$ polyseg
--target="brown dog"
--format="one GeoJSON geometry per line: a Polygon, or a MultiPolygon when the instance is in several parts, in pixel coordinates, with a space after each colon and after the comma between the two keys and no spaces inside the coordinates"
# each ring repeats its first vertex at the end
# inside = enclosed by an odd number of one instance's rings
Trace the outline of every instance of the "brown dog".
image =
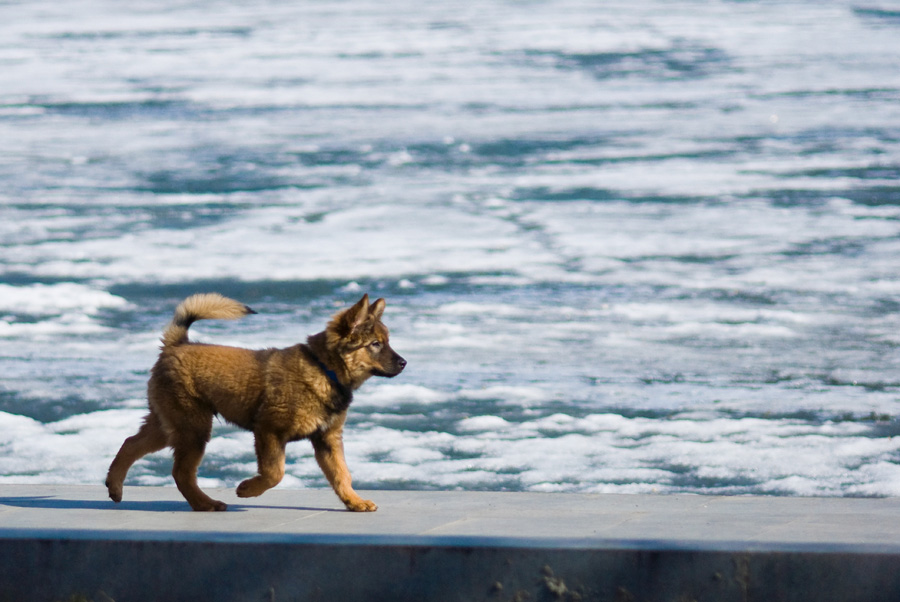
{"type": "Polygon", "coordinates": [[[163,348],[148,381],[149,412],[137,434],[126,439],[109,469],[106,482],[111,500],[121,502],[124,478],[132,464],[145,455],[170,445],[174,452],[173,476],[178,488],[195,511],[224,511],[227,504],[210,498],[198,488],[196,473],[211,435],[213,416],[219,414],[226,420],[254,433],[259,474],[239,484],[236,494],[241,497],[257,496],[280,482],[284,474],[286,443],[308,437],[312,443],[317,461],[333,489],[350,511],[376,511],[374,502],[362,499],[353,489],[343,453],[342,432],[353,391],[371,376],[395,377],[403,370],[407,362],[390,348],[388,329],[380,322],[386,304],[382,298],[369,305],[368,294],[352,307],[336,314],[323,332],[308,337],[307,343],[283,349],[254,350],[189,342],[187,328],[198,319],[236,319],[255,312],[245,305],[214,293],[190,296],[177,307],[173,320],[162,335],[163,348]]]}

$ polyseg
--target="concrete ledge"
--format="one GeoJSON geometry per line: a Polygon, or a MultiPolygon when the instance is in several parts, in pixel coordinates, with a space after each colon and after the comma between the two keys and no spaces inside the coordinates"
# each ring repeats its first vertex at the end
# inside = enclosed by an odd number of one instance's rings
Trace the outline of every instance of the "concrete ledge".
{"type": "Polygon", "coordinates": [[[651,601],[900,600],[900,499],[782,498],[377,491],[366,494],[381,506],[375,514],[346,513],[330,490],[273,490],[252,501],[237,499],[230,490],[209,492],[229,504],[229,513],[193,514],[175,489],[126,487],[125,500],[118,506],[106,499],[104,487],[2,485],[0,495],[0,600],[72,600],[79,596],[98,602],[201,600],[229,601],[342,600],[567,600],[651,601]]]}

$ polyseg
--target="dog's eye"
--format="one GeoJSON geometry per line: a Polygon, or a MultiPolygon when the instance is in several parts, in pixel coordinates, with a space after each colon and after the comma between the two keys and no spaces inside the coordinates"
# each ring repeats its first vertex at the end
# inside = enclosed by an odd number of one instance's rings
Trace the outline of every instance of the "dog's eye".
{"type": "Polygon", "coordinates": [[[376,350],[376,351],[382,347],[382,343],[381,342],[376,340],[369,344],[369,347],[374,350],[376,350]]]}

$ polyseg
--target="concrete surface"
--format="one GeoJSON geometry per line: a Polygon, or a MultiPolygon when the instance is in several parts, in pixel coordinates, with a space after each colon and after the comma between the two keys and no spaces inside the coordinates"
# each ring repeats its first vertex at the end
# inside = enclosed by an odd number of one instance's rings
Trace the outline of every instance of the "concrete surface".
{"type": "Polygon", "coordinates": [[[109,502],[103,486],[1,485],[0,490],[0,602],[7,600],[224,600],[570,600],[651,601],[900,600],[900,499],[797,498],[379,491],[364,493],[379,505],[377,513],[347,513],[330,490],[273,490],[254,500],[239,499],[229,490],[207,491],[230,505],[226,513],[192,513],[175,488],[126,487],[122,504],[109,502]]]}

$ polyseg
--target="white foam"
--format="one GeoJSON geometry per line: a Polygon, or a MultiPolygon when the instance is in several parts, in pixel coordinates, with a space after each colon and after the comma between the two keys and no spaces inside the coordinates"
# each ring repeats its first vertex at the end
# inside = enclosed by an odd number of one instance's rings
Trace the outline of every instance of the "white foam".
{"type": "Polygon", "coordinates": [[[145,412],[139,410],[110,410],[81,415],[54,423],[44,424],[26,417],[0,412],[0,482],[43,483],[87,483],[100,485],[103,481],[108,466],[125,437],[135,433],[145,412]]]}
{"type": "MultiPolygon", "coordinates": [[[[457,4],[425,3],[413,10],[367,0],[326,6],[232,4],[215,11],[164,2],[136,13],[124,5],[24,3],[0,44],[5,84],[0,94],[1,276],[59,284],[0,284],[0,353],[5,357],[2,402],[50,422],[0,413],[0,479],[97,483],[117,446],[140,422],[147,371],[157,351],[157,333],[112,326],[128,301],[108,292],[113,283],[137,284],[135,298],[170,294],[156,285],[177,284],[256,282],[343,282],[338,295],[400,288],[390,323],[396,348],[411,362],[401,379],[366,385],[355,406],[367,412],[345,435],[352,471],[363,483],[566,491],[771,493],[801,495],[898,495],[897,446],[881,419],[900,415],[895,375],[900,211],[892,202],[900,150],[890,134],[900,121],[894,90],[896,30],[854,15],[853,3],[725,3],[702,9],[650,0],[615,7],[579,0],[458,11],[457,4]],[[56,422],[51,417],[84,408],[86,413],[56,422]],[[348,156],[342,163],[325,157],[330,148],[348,156]]],[[[226,484],[255,471],[251,435],[220,426],[209,447],[210,469],[201,482],[226,484]]],[[[252,346],[297,342],[289,331],[266,332],[248,323],[215,331],[212,340],[252,346]]],[[[286,486],[325,485],[307,443],[290,445],[286,486]]],[[[137,483],[172,484],[167,471],[146,460],[134,468],[137,483]]]]}
{"type": "Polygon", "coordinates": [[[434,404],[448,401],[448,394],[415,384],[391,384],[381,383],[366,385],[365,389],[357,395],[360,403],[364,403],[367,407],[372,406],[380,407],[397,406],[405,403],[426,404],[434,404]]]}
{"type": "Polygon", "coordinates": [[[460,396],[470,399],[481,400],[500,400],[504,403],[525,405],[536,404],[547,401],[552,395],[542,388],[530,386],[508,385],[496,385],[494,386],[489,386],[479,389],[464,389],[459,392],[460,396]]]}
{"type": "MultiPolygon", "coordinates": [[[[461,435],[439,432],[402,431],[378,426],[359,426],[346,433],[346,451],[351,470],[367,483],[409,481],[438,487],[485,486],[512,478],[523,489],[537,491],[659,492],[703,489],[703,485],[690,485],[691,480],[706,482],[709,492],[741,491],[743,486],[728,484],[758,482],[754,490],[799,495],[892,495],[900,484],[900,470],[892,460],[900,447],[892,438],[870,438],[865,423],[826,423],[818,426],[800,422],[757,419],[669,420],[624,417],[616,414],[593,414],[580,418],[558,413],[517,424],[491,414],[464,419],[456,426],[461,435]],[[454,452],[467,454],[466,459],[453,459],[454,452]]],[[[99,483],[120,443],[139,426],[144,409],[97,411],[46,424],[24,417],[0,412],[0,482],[60,482],[99,483]]],[[[256,472],[251,433],[237,431],[214,436],[207,449],[207,460],[250,475],[256,472]]],[[[287,487],[322,485],[322,478],[307,443],[290,445],[287,487]]],[[[170,484],[167,479],[153,475],[142,460],[133,469],[132,481],[148,484],[170,484]]],[[[233,485],[232,479],[205,477],[206,486],[233,485]]]]}
{"type": "Polygon", "coordinates": [[[103,308],[121,308],[127,306],[127,302],[122,298],[90,286],[73,283],[60,283],[56,284],[36,284],[21,286],[0,284],[0,312],[13,312],[34,315],[51,315],[76,311],[82,314],[92,314],[103,308]]]}
{"type": "Polygon", "coordinates": [[[458,423],[457,428],[459,431],[468,433],[477,432],[490,432],[494,433],[508,429],[511,426],[509,422],[502,418],[497,416],[478,416],[465,419],[458,423]]]}
{"type": "Polygon", "coordinates": [[[72,283],[60,283],[50,285],[38,284],[19,286],[0,284],[0,338],[17,339],[27,339],[33,342],[52,340],[56,337],[67,337],[108,332],[109,328],[99,323],[95,316],[100,310],[125,308],[129,305],[124,299],[90,286],[72,283]],[[7,313],[41,318],[35,321],[31,319],[21,320],[7,313]]]}
{"type": "Polygon", "coordinates": [[[511,317],[526,317],[530,314],[526,309],[516,306],[506,304],[490,303],[458,302],[443,305],[438,309],[439,313],[457,316],[466,316],[470,315],[479,316],[486,316],[510,318],[511,317]]]}
{"type": "Polygon", "coordinates": [[[305,280],[393,276],[397,274],[431,274],[455,271],[461,264],[473,271],[517,271],[519,267],[554,261],[552,257],[517,237],[515,227],[503,221],[472,215],[450,208],[406,206],[401,210],[387,204],[331,211],[321,222],[311,225],[302,220],[292,221],[283,208],[261,209],[242,214],[239,223],[224,223],[188,231],[154,230],[125,234],[114,240],[98,239],[36,243],[22,250],[8,268],[27,270],[44,277],[77,277],[117,281],[150,280],[172,282],[193,279],[236,277],[243,280],[305,280]],[[427,230],[421,224],[431,224],[427,230]]]}

